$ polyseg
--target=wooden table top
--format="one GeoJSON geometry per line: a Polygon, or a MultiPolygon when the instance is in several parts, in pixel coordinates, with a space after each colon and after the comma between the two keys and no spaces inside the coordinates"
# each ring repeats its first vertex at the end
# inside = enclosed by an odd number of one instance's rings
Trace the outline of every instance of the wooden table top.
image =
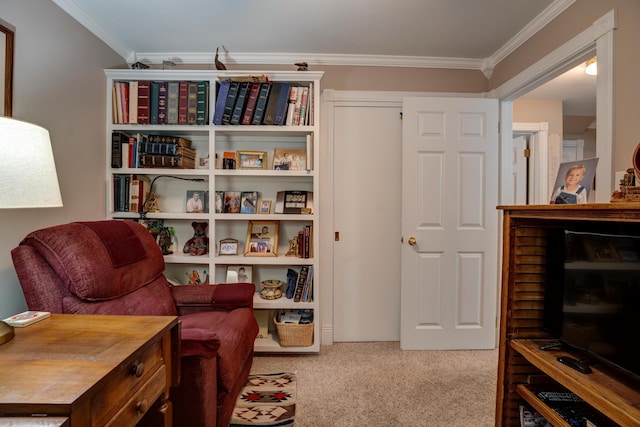
{"type": "Polygon", "coordinates": [[[70,405],[122,363],[129,356],[158,336],[162,335],[177,324],[177,318],[169,316],[124,316],[52,314],[51,317],[23,328],[16,328],[14,339],[0,346],[0,406],[7,404],[51,404],[70,405]]]}

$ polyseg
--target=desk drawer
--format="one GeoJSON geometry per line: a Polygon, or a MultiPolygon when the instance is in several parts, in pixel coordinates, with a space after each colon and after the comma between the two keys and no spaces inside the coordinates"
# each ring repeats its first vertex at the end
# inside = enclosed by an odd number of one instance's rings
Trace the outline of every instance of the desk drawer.
{"type": "Polygon", "coordinates": [[[163,392],[166,385],[166,368],[163,364],[157,371],[138,391],[106,425],[105,427],[121,427],[135,426],[163,392]]]}
{"type": "MultiPolygon", "coordinates": [[[[139,352],[127,359],[128,361],[120,365],[117,371],[104,384],[102,389],[93,397],[91,405],[91,415],[92,425],[102,425],[126,402],[131,399],[141,386],[156,374],[159,366],[164,364],[162,349],[162,341],[158,340],[146,349],[139,352]]],[[[167,378],[165,373],[162,378],[167,378]]],[[[162,387],[166,386],[165,382],[162,387]]]]}

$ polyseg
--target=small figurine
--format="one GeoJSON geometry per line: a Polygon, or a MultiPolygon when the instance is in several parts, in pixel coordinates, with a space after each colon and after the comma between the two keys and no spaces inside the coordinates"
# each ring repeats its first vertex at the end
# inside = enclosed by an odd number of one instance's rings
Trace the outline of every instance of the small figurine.
{"type": "Polygon", "coordinates": [[[216,69],[219,70],[225,70],[227,69],[225,65],[219,60],[218,47],[217,47],[214,61],[216,69]]]}
{"type": "Polygon", "coordinates": [[[160,210],[158,204],[157,196],[153,191],[151,194],[150,192],[148,199],[145,204],[144,207],[145,212],[151,212],[156,213],[160,212],[160,210]]]}
{"type": "Polygon", "coordinates": [[[197,285],[202,283],[200,277],[199,273],[195,270],[191,270],[193,271],[190,273],[185,273],[187,276],[189,280],[188,284],[191,285],[197,285]]]}
{"type": "Polygon", "coordinates": [[[298,67],[297,71],[308,71],[308,63],[306,62],[298,62],[293,65],[299,66],[298,67]]]}
{"type": "Polygon", "coordinates": [[[298,241],[296,236],[288,241],[289,245],[289,249],[285,256],[289,257],[293,257],[298,256],[298,251],[297,249],[298,245],[298,241]]]}
{"type": "Polygon", "coordinates": [[[209,250],[209,239],[206,235],[206,231],[208,224],[207,222],[196,222],[192,222],[192,226],[194,229],[194,236],[187,241],[184,246],[183,251],[185,253],[196,256],[204,255],[208,254],[209,250]]]}
{"type": "Polygon", "coordinates": [[[170,250],[171,244],[171,239],[170,232],[168,227],[162,227],[159,231],[157,238],[157,242],[161,249],[163,255],[169,255],[174,252],[170,250]]]}
{"type": "Polygon", "coordinates": [[[149,67],[150,66],[139,61],[136,62],[131,65],[132,70],[133,69],[148,69],[149,67]]]}

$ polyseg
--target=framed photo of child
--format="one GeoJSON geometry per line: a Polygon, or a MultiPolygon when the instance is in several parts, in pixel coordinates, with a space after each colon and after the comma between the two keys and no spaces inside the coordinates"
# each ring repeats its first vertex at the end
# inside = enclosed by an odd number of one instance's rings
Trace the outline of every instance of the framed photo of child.
{"type": "Polygon", "coordinates": [[[551,204],[587,204],[594,180],[598,159],[597,157],[588,159],[566,162],[560,164],[550,201],[551,204]]]}

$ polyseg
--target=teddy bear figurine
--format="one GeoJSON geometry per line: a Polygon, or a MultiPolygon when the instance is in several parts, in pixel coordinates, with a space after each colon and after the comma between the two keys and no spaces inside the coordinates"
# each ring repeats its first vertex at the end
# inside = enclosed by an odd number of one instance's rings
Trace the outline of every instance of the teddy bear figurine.
{"type": "Polygon", "coordinates": [[[192,255],[204,255],[208,254],[209,248],[209,239],[206,234],[206,231],[208,224],[207,222],[197,222],[195,221],[191,223],[194,230],[194,236],[187,241],[184,245],[183,252],[192,255]]]}

